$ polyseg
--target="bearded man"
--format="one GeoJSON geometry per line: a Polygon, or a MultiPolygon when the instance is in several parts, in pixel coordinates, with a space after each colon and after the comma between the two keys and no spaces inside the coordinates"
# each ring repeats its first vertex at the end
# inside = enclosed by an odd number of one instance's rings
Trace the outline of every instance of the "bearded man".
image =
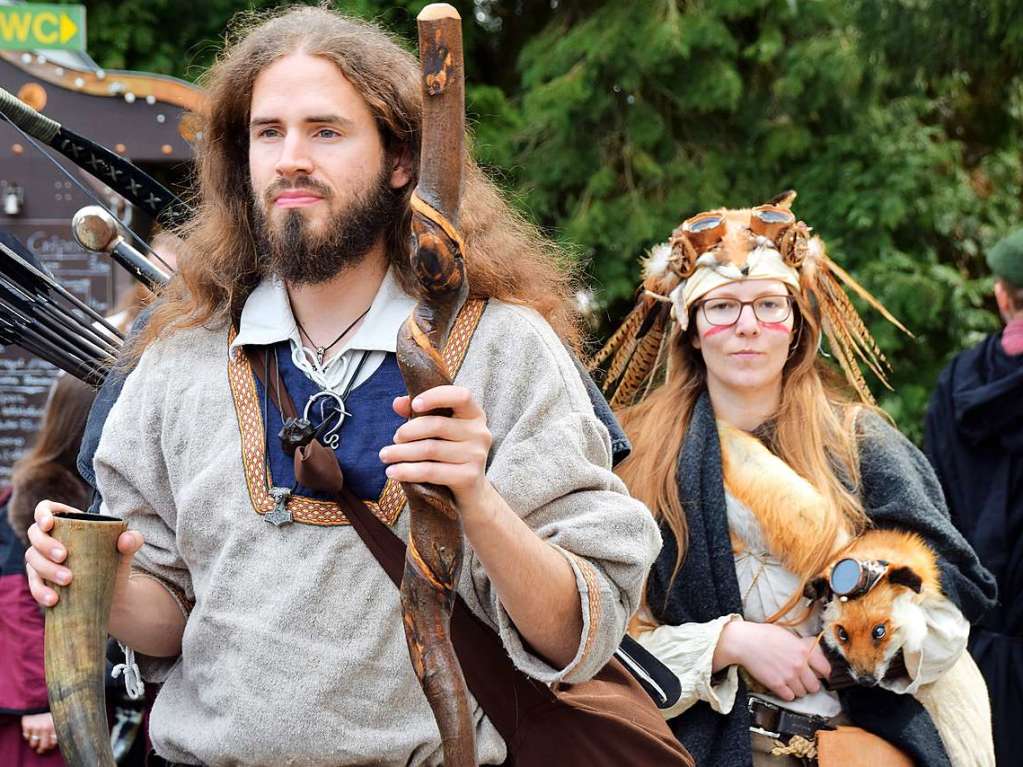
{"type": "MultiPolygon", "coordinates": [[[[460,221],[473,296],[488,300],[454,382],[408,400],[394,357],[396,334],[415,302],[408,264],[409,199],[418,167],[421,107],[417,62],[379,29],[320,9],[300,7],[257,25],[229,48],[207,77],[208,110],[198,153],[200,210],[184,236],[188,255],[134,346],[135,366],[107,420],[94,462],[104,510],[130,523],[117,545],[124,556],[110,617],[110,633],[137,652],[146,678],[163,683],[151,718],[151,737],[159,757],[170,763],[216,765],[438,765],[443,757],[436,725],[408,658],[397,591],[333,502],[295,483],[292,464],[275,435],[283,420],[242,350],[259,349],[282,385],[334,449],[349,487],[405,538],[409,514],[394,505],[396,482],[431,482],[451,488],[468,542],[459,592],[472,611],[496,630],[518,668],[544,683],[587,680],[610,658],[639,599],[643,578],[660,545],[651,517],[610,471],[611,445],[562,342],[575,337],[567,276],[556,266],[556,250],[514,214],[470,161],[460,221]],[[281,504],[296,523],[275,527],[261,517],[281,504]],[[409,414],[449,407],[452,416],[408,419],[409,414]]],[[[59,504],[44,502],[37,511],[27,558],[34,597],[45,606],[58,598],[47,582],[68,583],[73,576],[49,531],[59,504]]],[[[473,710],[480,764],[501,764],[507,748],[478,705],[473,710]]]]}

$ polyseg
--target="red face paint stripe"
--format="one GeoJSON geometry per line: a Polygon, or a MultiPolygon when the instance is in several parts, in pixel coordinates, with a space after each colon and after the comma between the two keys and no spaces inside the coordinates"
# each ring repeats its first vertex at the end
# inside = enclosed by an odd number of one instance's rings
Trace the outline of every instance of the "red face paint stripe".
{"type": "Polygon", "coordinates": [[[788,334],[791,332],[791,328],[783,323],[765,323],[761,322],[760,325],[765,329],[777,332],[788,334]]]}
{"type": "Polygon", "coordinates": [[[731,329],[734,325],[715,325],[709,327],[703,334],[703,338],[708,338],[717,334],[731,329]]]}

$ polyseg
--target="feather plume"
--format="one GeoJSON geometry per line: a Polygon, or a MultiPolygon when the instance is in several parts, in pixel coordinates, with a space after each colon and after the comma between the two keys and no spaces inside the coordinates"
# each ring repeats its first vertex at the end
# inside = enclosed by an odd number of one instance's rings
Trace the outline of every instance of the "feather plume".
{"type": "Polygon", "coordinates": [[[847,286],[891,323],[911,337],[916,337],[898,320],[871,294],[856,280],[836,263],[824,252],[820,255],[830,271],[837,275],[841,282],[847,286]]]}
{"type": "Polygon", "coordinates": [[[656,364],[664,335],[664,321],[663,317],[658,317],[655,325],[642,339],[638,344],[625,369],[610,401],[612,408],[631,403],[633,398],[653,372],[656,364]]]}
{"type": "Polygon", "coordinates": [[[620,326],[607,342],[587,363],[587,368],[591,373],[595,370],[618,349],[626,339],[633,337],[636,331],[642,324],[646,314],[646,307],[642,301],[630,311],[620,326]]]}

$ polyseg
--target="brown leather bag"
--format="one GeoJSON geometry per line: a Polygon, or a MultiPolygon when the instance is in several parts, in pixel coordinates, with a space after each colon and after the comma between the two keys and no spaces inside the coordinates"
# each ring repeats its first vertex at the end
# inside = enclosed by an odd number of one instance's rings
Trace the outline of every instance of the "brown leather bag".
{"type": "Polygon", "coordinates": [[[913,761],[900,750],[885,740],[858,727],[850,726],[840,726],[833,730],[818,730],[816,739],[817,760],[820,767],[913,767],[913,761]]]}
{"type": "MultiPolygon", "coordinates": [[[[605,767],[693,767],[693,758],[674,736],[650,697],[617,659],[612,659],[592,680],[583,683],[550,687],[536,681],[515,667],[496,632],[476,617],[457,594],[451,620],[451,638],[469,689],[508,746],[507,767],[605,767]]],[[[343,485],[340,468],[332,451],[315,441],[295,452],[295,475],[301,485],[333,494],[356,532],[395,585],[400,586],[405,557],[405,543],[343,485]]],[[[274,403],[289,418],[297,413],[288,390],[280,386],[281,402],[274,403]]],[[[278,388],[263,380],[264,366],[257,361],[251,368],[273,401],[278,388]]]]}

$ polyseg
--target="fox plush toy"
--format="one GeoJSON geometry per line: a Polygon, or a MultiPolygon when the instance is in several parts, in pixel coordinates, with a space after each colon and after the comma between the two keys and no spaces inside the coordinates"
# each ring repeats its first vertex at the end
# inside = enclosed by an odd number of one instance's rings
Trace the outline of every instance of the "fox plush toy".
{"type": "MultiPolygon", "coordinates": [[[[857,684],[875,686],[885,679],[901,650],[910,669],[918,662],[928,630],[927,608],[942,596],[936,555],[921,537],[912,532],[874,529],[856,538],[837,555],[824,571],[807,585],[807,596],[823,602],[822,640],[828,649],[848,663],[850,675],[857,684]],[[831,574],[835,564],[847,558],[868,565],[857,592],[841,596],[833,593],[831,574]]],[[[907,679],[903,689],[915,696],[933,720],[954,767],[995,766],[986,684],[968,651],[964,650],[952,666],[936,679],[911,690],[907,679]]]]}

